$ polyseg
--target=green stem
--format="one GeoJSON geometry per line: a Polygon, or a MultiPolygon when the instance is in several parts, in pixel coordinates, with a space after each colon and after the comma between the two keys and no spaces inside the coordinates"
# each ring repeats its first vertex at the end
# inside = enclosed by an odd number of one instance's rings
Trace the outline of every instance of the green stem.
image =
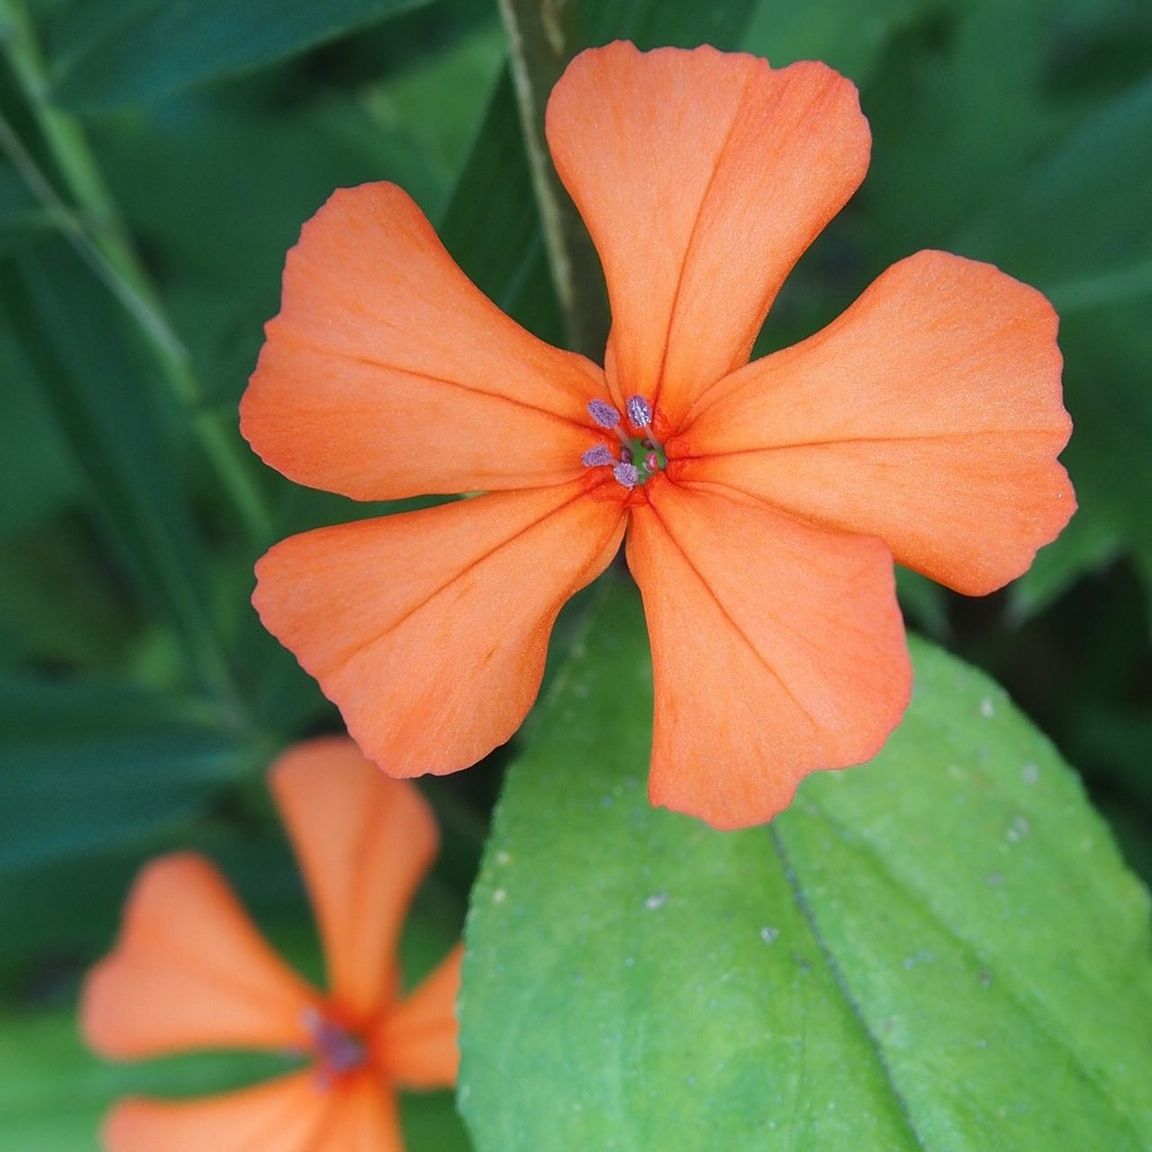
{"type": "Polygon", "coordinates": [[[263,543],[271,537],[270,517],[245,461],[205,402],[187,350],[168,320],[158,296],[140,262],[78,122],[51,104],[43,62],[22,0],[4,0],[2,40],[9,62],[52,158],[79,212],[64,202],[6,121],[0,120],[0,143],[24,180],[139,327],[156,354],[165,382],[184,409],[190,413],[193,431],[252,538],[263,543]]]}
{"type": "Polygon", "coordinates": [[[544,125],[548,95],[578,47],[571,24],[571,11],[576,7],[553,0],[498,0],[508,39],[512,73],[523,125],[528,156],[553,277],[566,324],[569,346],[598,361],[602,358],[610,323],[603,277],[598,257],[578,212],[556,174],[547,148],[544,125]]]}

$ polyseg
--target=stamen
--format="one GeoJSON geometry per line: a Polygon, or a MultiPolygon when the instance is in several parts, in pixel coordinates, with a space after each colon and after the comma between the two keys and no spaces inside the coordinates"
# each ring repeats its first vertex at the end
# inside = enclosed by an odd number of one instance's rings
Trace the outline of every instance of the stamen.
{"type": "Polygon", "coordinates": [[[632,424],[638,428],[648,428],[651,424],[653,417],[652,407],[644,397],[637,395],[628,399],[626,406],[628,417],[632,424]]]}
{"type": "Polygon", "coordinates": [[[612,429],[618,426],[621,420],[620,413],[611,405],[602,399],[592,399],[587,406],[587,410],[595,422],[601,427],[608,429],[612,429]]]}
{"type": "Polygon", "coordinates": [[[634,395],[627,400],[624,406],[628,421],[624,421],[619,410],[606,400],[597,397],[586,404],[591,417],[600,427],[611,431],[621,445],[614,453],[605,445],[597,444],[583,452],[581,460],[585,467],[612,466],[614,479],[628,490],[645,484],[654,474],[666,468],[666,457],[663,447],[655,438],[650,429],[654,416],[652,405],[644,396],[634,395]]]}
{"type": "Polygon", "coordinates": [[[587,467],[609,466],[614,463],[614,459],[609,448],[604,445],[597,445],[582,454],[581,460],[583,465],[587,467]]]}
{"type": "Polygon", "coordinates": [[[627,489],[631,489],[635,487],[639,479],[639,471],[634,464],[623,462],[616,464],[613,470],[613,475],[617,482],[627,489]]]}

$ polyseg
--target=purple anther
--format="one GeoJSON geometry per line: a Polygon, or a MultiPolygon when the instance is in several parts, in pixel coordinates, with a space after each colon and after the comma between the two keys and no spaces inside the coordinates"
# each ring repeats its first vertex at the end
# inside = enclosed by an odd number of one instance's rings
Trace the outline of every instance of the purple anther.
{"type": "Polygon", "coordinates": [[[653,416],[653,411],[651,406],[645,398],[637,395],[628,399],[626,406],[628,417],[632,424],[638,428],[646,428],[650,426],[653,416]]]}
{"type": "Polygon", "coordinates": [[[328,1019],[313,1006],[304,1010],[303,1019],[304,1025],[311,1035],[316,1064],[315,1071],[319,1082],[325,1086],[330,1086],[341,1076],[363,1066],[367,1058],[363,1044],[339,1025],[328,1019]]]}
{"type": "Polygon", "coordinates": [[[647,472],[654,473],[660,469],[660,463],[659,458],[655,452],[651,452],[645,457],[644,466],[647,472]]]}
{"type": "Polygon", "coordinates": [[[614,477],[618,483],[627,489],[631,489],[635,487],[639,480],[639,472],[635,465],[621,462],[615,465],[613,472],[614,477]]]}
{"type": "Polygon", "coordinates": [[[587,410],[595,422],[602,428],[611,429],[619,425],[621,417],[619,413],[612,405],[601,399],[592,399],[587,406],[587,410]]]}
{"type": "Polygon", "coordinates": [[[597,445],[583,452],[581,459],[583,466],[588,467],[609,466],[614,464],[614,458],[610,449],[603,445],[597,445]]]}
{"type": "Polygon", "coordinates": [[[634,459],[633,453],[631,449],[627,447],[621,447],[618,454],[618,458],[621,463],[627,464],[631,464],[634,459]]]}

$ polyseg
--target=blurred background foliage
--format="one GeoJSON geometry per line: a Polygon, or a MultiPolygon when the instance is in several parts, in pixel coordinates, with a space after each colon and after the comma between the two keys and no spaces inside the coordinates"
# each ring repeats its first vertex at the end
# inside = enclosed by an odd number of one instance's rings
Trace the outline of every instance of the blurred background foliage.
{"type": "MultiPolygon", "coordinates": [[[[263,467],[238,437],[235,408],[277,300],[284,252],[333,187],[389,178],[411,190],[471,278],[541,337],[562,343],[565,329],[549,275],[498,12],[487,0],[253,0],[0,0],[0,1118],[0,1151],[91,1147],[96,1117],[122,1091],[200,1091],[259,1071],[249,1058],[183,1060],[129,1070],[98,1066],[77,1044],[71,1016],[82,969],[111,942],[126,885],[143,858],[177,846],[202,848],[220,862],[275,940],[308,971],[318,962],[299,882],[263,789],[263,771],[279,747],[339,721],[312,683],[261,629],[248,603],[253,562],[270,543],[292,532],[381,510],[298,488],[263,467]]],[[[873,168],[861,192],[799,264],[765,328],[760,351],[794,342],[832,318],[892,260],[931,246],[991,261],[1048,293],[1061,312],[1067,398],[1077,429],[1066,456],[1082,511],[1026,577],[1000,595],[970,602],[902,573],[901,593],[912,624],[997,677],[1080,771],[1135,869],[1152,877],[1152,59],[1152,6],[1141,0],[722,0],[683,6],[649,0],[572,0],[562,8],[572,51],[622,35],[644,46],[708,43],[765,54],[773,63],[822,58],[858,82],[874,134],[873,168]]],[[[472,772],[427,784],[445,831],[442,859],[422,895],[406,945],[414,977],[457,935],[507,751],[472,772]]],[[[409,1137],[414,1150],[468,1147],[445,1097],[410,1102],[409,1137]]]]}

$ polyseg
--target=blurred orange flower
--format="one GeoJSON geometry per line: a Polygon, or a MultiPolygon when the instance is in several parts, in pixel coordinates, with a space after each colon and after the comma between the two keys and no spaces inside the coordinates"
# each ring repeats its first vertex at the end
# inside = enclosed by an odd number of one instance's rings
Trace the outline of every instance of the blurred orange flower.
{"type": "Polygon", "coordinates": [[[119,943],[88,976],[81,1007],[82,1029],[89,1045],[108,1058],[131,1059],[205,1048],[285,1049],[308,1056],[310,1067],[257,1087],[192,1101],[125,1100],[114,1108],[104,1128],[108,1152],[325,1152],[403,1152],[395,1095],[396,1087],[427,1088],[454,1085],[458,1061],[454,1009],[461,955],[459,947],[407,998],[398,997],[397,943],[407,906],[437,850],[438,834],[429,807],[412,784],[386,778],[346,739],[323,739],[297,746],[277,763],[270,774],[273,794],[296,851],[319,924],[331,991],[326,997],[306,984],[265,943],[215,867],[192,852],[159,858],[142,871],[129,898],[119,943]]]}
{"type": "Polygon", "coordinates": [[[890,267],[835,323],[798,345],[749,364],[755,337],[790,268],[864,179],[871,139],[852,83],[812,61],[773,71],[764,60],[707,49],[642,52],[618,42],[577,56],[550,97],[546,136],[559,174],[587,224],[604,266],[613,319],[604,368],[533,338],[485,298],[455,265],[410,197],[388,183],[337,192],[305,228],[286,265],[283,298],[242,405],[242,431],[266,462],[296,481],[364,500],[484,490],[479,499],[302,534],[277,545],[260,561],[255,603],[265,624],[319,681],[365,752],[391,775],[457,771],[515,732],[538,692],[550,629],[562,604],[608,566],[628,528],[627,560],[643,595],[653,650],[655,703],[650,797],[725,828],[763,821],[785,807],[805,773],[866,761],[878,751],[908,704],[911,675],[893,584],[893,559],[966,594],[988,593],[1022,573],[1073,513],[1075,496],[1057,457],[1071,430],[1062,402],[1056,314],[1040,294],[989,266],[939,252],[921,252],[890,267]]]}

